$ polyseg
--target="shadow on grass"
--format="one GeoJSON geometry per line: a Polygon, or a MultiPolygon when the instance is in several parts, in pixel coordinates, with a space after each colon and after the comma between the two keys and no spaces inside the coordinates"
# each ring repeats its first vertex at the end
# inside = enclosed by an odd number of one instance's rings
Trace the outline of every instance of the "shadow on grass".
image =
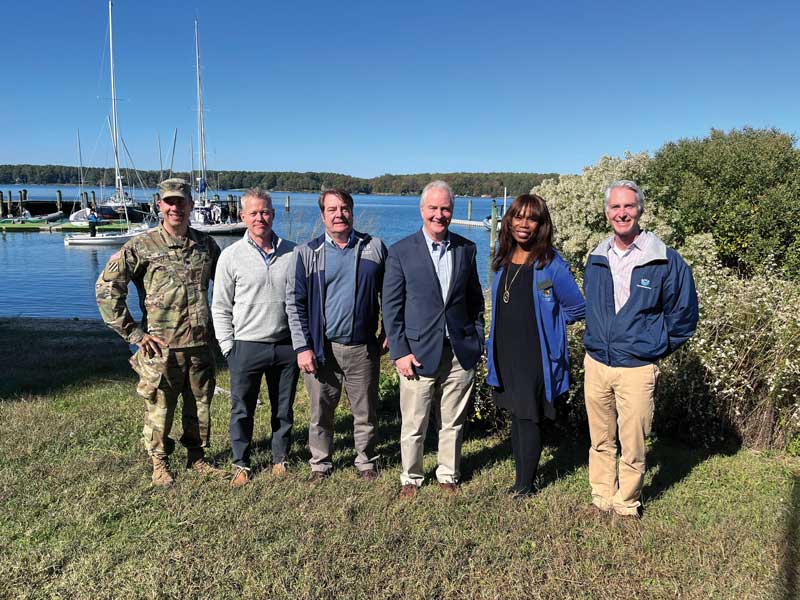
{"type": "Polygon", "coordinates": [[[113,379],[133,379],[134,375],[128,362],[130,355],[127,345],[117,336],[98,322],[45,319],[5,319],[0,319],[0,362],[3,366],[4,375],[0,380],[0,401],[14,401],[30,395],[40,395],[58,392],[69,387],[96,384],[113,379]]]}
{"type": "Polygon", "coordinates": [[[792,600],[800,597],[800,477],[795,475],[792,494],[792,499],[784,535],[784,556],[778,581],[781,586],[778,597],[787,600],[792,600]]]}
{"type": "Polygon", "coordinates": [[[690,447],[679,442],[658,438],[654,442],[647,454],[647,470],[655,472],[650,482],[643,488],[642,495],[645,501],[658,498],[689,475],[696,466],[712,457],[717,455],[732,456],[740,449],[740,443],[732,442],[722,446],[711,448],[700,448],[690,447]]]}

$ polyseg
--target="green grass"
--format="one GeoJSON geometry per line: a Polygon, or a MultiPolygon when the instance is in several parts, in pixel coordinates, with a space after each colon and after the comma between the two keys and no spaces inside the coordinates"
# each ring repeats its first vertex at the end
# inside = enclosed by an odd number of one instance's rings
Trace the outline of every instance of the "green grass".
{"type": "MultiPolygon", "coordinates": [[[[800,464],[796,459],[741,450],[707,451],[656,440],[651,448],[646,488],[646,517],[640,522],[590,516],[585,507],[589,499],[585,439],[551,430],[541,470],[542,492],[527,501],[513,500],[506,492],[514,477],[507,436],[471,430],[464,445],[464,493],[451,499],[429,484],[411,502],[399,500],[399,419],[393,389],[386,385],[380,412],[384,471],[374,485],[359,481],[352,466],[352,419],[343,407],[337,415],[335,475],[314,489],[307,482],[307,397],[302,387],[297,399],[297,427],[289,478],[276,481],[265,468],[245,489],[231,491],[223,481],[206,481],[181,469],[186,452],[179,448],[173,458],[179,479],[174,489],[152,489],[149,468],[139,440],[143,410],[134,394],[134,379],[125,361],[126,347],[94,323],[0,320],[0,552],[0,596],[40,598],[606,598],[796,598],[800,592],[798,569],[800,526],[800,464]]],[[[213,410],[213,455],[220,465],[230,467],[227,427],[229,400],[218,394],[213,410]]],[[[268,409],[257,410],[255,467],[269,467],[268,409]]],[[[435,452],[425,456],[430,476],[435,468],[435,452]]],[[[219,385],[227,387],[227,371],[220,372],[219,385]]]]}

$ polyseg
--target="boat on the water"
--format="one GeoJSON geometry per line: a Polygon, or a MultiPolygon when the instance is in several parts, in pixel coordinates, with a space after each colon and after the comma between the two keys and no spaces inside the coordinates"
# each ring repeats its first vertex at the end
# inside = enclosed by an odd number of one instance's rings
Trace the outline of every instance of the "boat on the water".
{"type": "Polygon", "coordinates": [[[151,223],[142,223],[129,227],[128,231],[120,232],[110,232],[98,233],[94,236],[87,234],[72,234],[64,236],[64,246],[120,246],[124,244],[128,241],[150,230],[154,225],[151,223]]]}
{"type": "MultiPolygon", "coordinates": [[[[237,215],[229,215],[227,204],[213,201],[209,198],[206,164],[206,152],[203,101],[200,64],[199,37],[199,30],[198,19],[195,17],[196,83],[198,122],[198,137],[199,169],[195,180],[194,195],[195,206],[190,216],[190,227],[209,234],[228,235],[243,233],[246,229],[246,224],[235,220],[237,215]]],[[[192,167],[193,174],[194,178],[194,167],[192,167]]]]}
{"type": "MultiPolygon", "coordinates": [[[[99,233],[93,236],[89,234],[74,234],[65,236],[64,241],[65,246],[78,246],[121,245],[133,238],[144,233],[157,224],[157,219],[153,218],[146,219],[143,223],[132,226],[127,210],[137,205],[123,189],[119,158],[119,135],[117,118],[113,42],[113,31],[112,0],[108,1],[109,35],[109,54],[112,109],[110,122],[111,128],[115,170],[115,191],[112,197],[105,201],[98,204],[97,211],[101,219],[106,219],[110,210],[114,218],[123,217],[128,225],[127,231],[117,232],[99,233]]],[[[87,221],[89,209],[85,208],[71,215],[70,222],[81,222],[81,217],[87,221]]]]}

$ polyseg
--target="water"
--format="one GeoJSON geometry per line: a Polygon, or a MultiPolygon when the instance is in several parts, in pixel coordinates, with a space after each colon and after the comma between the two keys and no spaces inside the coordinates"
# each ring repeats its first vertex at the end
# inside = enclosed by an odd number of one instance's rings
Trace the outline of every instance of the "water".
{"type": "MultiPolygon", "coordinates": [[[[94,319],[99,318],[94,295],[94,284],[110,256],[117,251],[118,247],[65,247],[62,233],[32,233],[10,232],[0,236],[0,316],[11,316],[94,319]]],[[[355,228],[381,238],[388,246],[419,229],[421,224],[417,197],[357,195],[355,199],[355,228]]],[[[291,193],[291,212],[285,213],[284,206],[287,193],[274,192],[273,201],[276,210],[275,231],[283,237],[302,243],[323,232],[316,194],[291,193]]],[[[474,241],[478,248],[478,268],[482,286],[488,287],[489,245],[489,232],[483,228],[470,228],[452,225],[452,230],[474,241]]],[[[475,198],[473,202],[473,220],[480,220],[490,213],[491,199],[475,198]]],[[[28,189],[30,198],[53,198],[56,186],[23,186],[28,189]]],[[[467,198],[456,198],[454,217],[465,219],[467,215],[467,198]]],[[[128,304],[135,316],[139,317],[135,291],[132,286],[128,304]]],[[[239,236],[214,237],[222,248],[238,240],[239,236]]],[[[16,189],[21,186],[0,186],[0,189],[16,189]]]]}

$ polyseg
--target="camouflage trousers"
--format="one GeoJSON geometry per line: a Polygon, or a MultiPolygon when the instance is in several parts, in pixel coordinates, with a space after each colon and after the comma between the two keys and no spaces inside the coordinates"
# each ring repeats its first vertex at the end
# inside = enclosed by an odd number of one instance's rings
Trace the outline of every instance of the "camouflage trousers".
{"type": "Polygon", "coordinates": [[[194,348],[164,349],[162,356],[148,357],[138,350],[129,361],[140,378],[136,393],[145,400],[143,439],[145,447],[150,456],[168,456],[173,452],[175,444],[170,435],[179,394],[183,397],[182,412],[183,433],[180,439],[181,444],[188,449],[208,448],[210,440],[210,408],[216,384],[214,357],[208,345],[194,348]]]}

